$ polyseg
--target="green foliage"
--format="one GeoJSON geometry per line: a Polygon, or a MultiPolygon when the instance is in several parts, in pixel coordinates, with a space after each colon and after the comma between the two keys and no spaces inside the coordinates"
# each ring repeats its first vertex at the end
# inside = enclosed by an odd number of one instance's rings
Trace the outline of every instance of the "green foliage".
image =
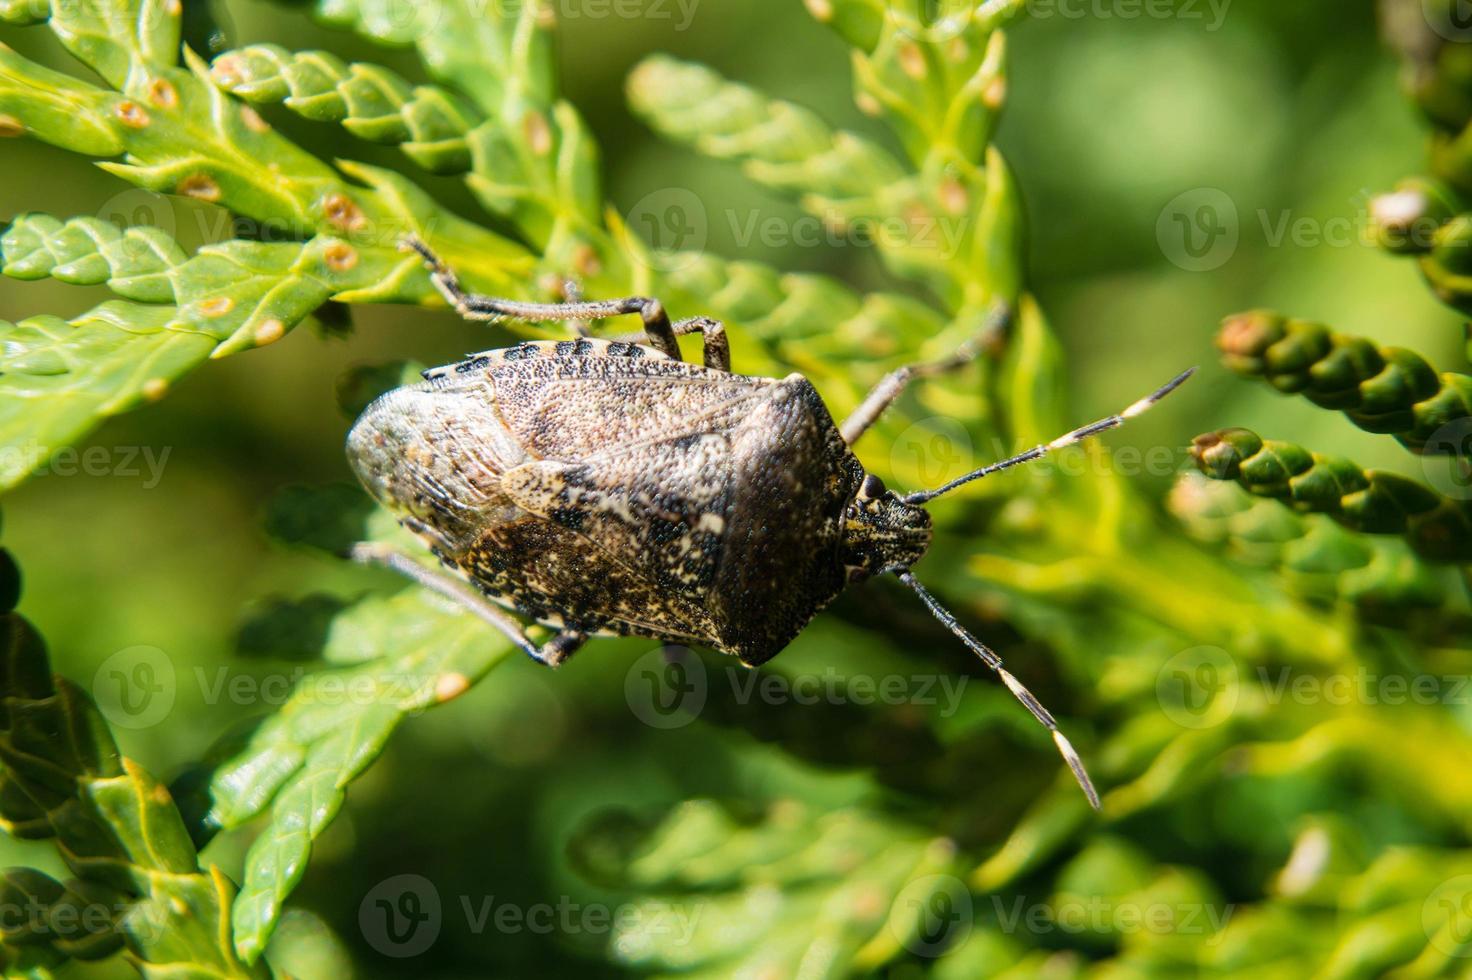
{"type": "Polygon", "coordinates": [[[99,219],[81,216],[64,223],[41,213],[18,217],[3,236],[4,273],[19,279],[53,278],[78,285],[104,284],[130,302],[110,301],[71,321],[44,315],[0,327],[4,339],[5,401],[0,413],[0,441],[23,452],[5,454],[0,485],[13,485],[60,447],[72,443],[102,418],[163,397],[177,378],[208,359],[273,342],[328,300],[374,299],[399,289],[409,267],[394,249],[362,249],[341,238],[320,235],[304,243],[224,242],[188,256],[157,228],[122,229],[99,219]]]}
{"type": "Polygon", "coordinates": [[[347,787],[377,756],[396,727],[406,718],[457,697],[503,659],[509,650],[500,642],[488,642],[484,624],[462,612],[448,612],[416,591],[362,602],[335,617],[320,654],[332,669],[310,674],[281,709],[252,734],[246,746],[213,774],[209,790],[213,805],[205,820],[209,828],[239,828],[269,809],[269,824],[247,852],[245,880],[232,912],[235,943],[241,957],[251,963],[262,953],[282,911],[282,902],[304,874],[314,840],[341,810],[347,787]]]}
{"type": "Polygon", "coordinates": [[[678,909],[689,915],[690,936],[676,945],[654,916],[636,916],[612,938],[620,962],[644,971],[711,977],[789,968],[796,963],[818,975],[864,970],[887,962],[922,934],[925,909],[957,881],[954,843],[944,838],[924,839],[915,829],[858,808],[821,814],[790,801],[743,820],[712,800],[691,800],[652,819],[611,811],[586,824],[571,844],[571,861],[591,880],[632,900],[632,909],[678,909]]]}
{"type": "Polygon", "coordinates": [[[1368,618],[1384,625],[1426,625],[1430,634],[1446,637],[1467,629],[1470,606],[1464,579],[1457,569],[1420,561],[1404,539],[1353,533],[1330,519],[1296,513],[1272,500],[1244,495],[1233,484],[1197,478],[1178,481],[1170,501],[1173,513],[1197,540],[1227,549],[1234,559],[1275,570],[1295,593],[1326,604],[1349,603],[1368,618]]]}
{"type": "MultiPolygon", "coordinates": [[[[698,910],[687,936],[635,915],[578,952],[636,975],[733,976],[1201,975],[1360,976],[1449,973],[1465,946],[1457,919],[1471,799],[1464,726],[1444,704],[1398,709],[1284,697],[1278,676],[1327,683],[1367,669],[1465,670],[1467,508],[1411,482],[1234,430],[1197,443],[1202,466],[1245,487],[1184,477],[1166,521],[1117,456],[1096,443],[939,501],[937,545],[921,572],[966,622],[992,622],[999,648],[1059,715],[1105,790],[1103,816],[1091,815],[1042,732],[934,625],[874,599],[840,606],[755,678],[794,682],[826,670],[854,696],[845,704],[717,702],[689,729],[634,737],[600,717],[566,741],[546,785],[527,768],[491,791],[517,797],[546,886],[629,910],[698,910]],[[859,701],[866,679],[939,675],[973,682],[953,712],[859,701]],[[1100,904],[1110,910],[1197,909],[1199,926],[1141,930],[1112,917],[1075,931],[1059,923],[1069,909],[1100,904]],[[1041,925],[1012,911],[1043,907],[1041,925]]],[[[666,56],[645,59],[627,83],[632,109],[664,135],[724,161],[836,229],[867,229],[891,279],[865,292],[832,278],[652,246],[607,206],[590,129],[560,95],[550,2],[322,0],[308,5],[320,21],[418,56],[405,71],[264,43],[178,63],[179,11],[166,2],[0,0],[0,20],[50,31],[97,79],[66,76],[0,46],[0,127],[84,155],[124,181],[227,209],[240,236],[189,252],[159,230],[24,213],[0,239],[6,276],[106,287],[119,297],[70,320],[37,315],[0,331],[0,448],[37,448],[0,474],[9,487],[107,416],[158,398],[195,366],[279,339],[328,303],[439,303],[417,261],[396,249],[402,234],[421,234],[477,289],[548,299],[572,277],[589,297],[658,294],[675,313],[726,319],[740,371],[807,374],[839,416],[887,369],[979,338],[984,355],[968,373],[914,390],[860,447],[867,464],[900,487],[934,485],[931,439],[969,440],[979,456],[1048,441],[1080,421],[1064,404],[1063,350],[1025,282],[1024,223],[1017,178],[992,141],[1008,88],[1006,25],[1022,3],[951,4],[939,23],[882,0],[812,0],[853,64],[855,101],[873,131],[835,130],[811,110],[666,56]],[[330,163],[289,142],[262,118],[279,108],[361,139],[398,146],[417,167],[459,176],[502,233],[453,214],[405,175],[349,162],[330,163]]],[[[480,623],[417,590],[271,598],[240,631],[240,653],[309,668],[279,710],[221,743],[168,794],[119,756],[97,714],[67,683],[47,680],[43,653],[13,615],[5,717],[0,812],[16,837],[56,837],[76,883],[12,870],[0,887],[60,910],[105,887],[126,909],[117,928],[65,942],[33,926],[0,933],[0,956],[16,972],[111,953],[121,939],[140,967],[193,975],[335,972],[344,958],[331,942],[277,954],[284,936],[327,932],[292,916],[309,864],[331,858],[327,833],[400,726],[474,688],[510,651],[480,623]],[[241,851],[239,892],[194,850],[214,838],[241,851]]],[[[1464,454],[1437,434],[1472,417],[1468,378],[1434,371],[1423,358],[1268,313],[1233,319],[1219,341],[1229,365],[1426,454],[1464,454]]],[[[1375,212],[1387,248],[1417,256],[1446,299],[1462,303],[1457,236],[1472,239],[1448,164],[1375,212]],[[1436,225],[1431,245],[1393,239],[1412,212],[1436,225]]],[[[266,527],[280,543],[338,555],[352,541],[400,539],[356,488],[288,489],[267,506],[266,527]]],[[[394,770],[386,791],[399,800],[418,779],[474,794],[485,766],[451,776],[416,742],[412,771],[394,770]]],[[[416,370],[400,363],[354,369],[336,393],[348,416],[416,370]]],[[[556,677],[563,690],[585,676],[610,681],[587,704],[619,703],[622,673],[594,674],[589,652],[556,677]]],[[[1465,124],[1445,61],[1422,97],[1440,118],[1465,124]]],[[[455,855],[509,847],[510,829],[482,832],[481,813],[455,855]]],[[[558,711],[537,709],[529,741],[552,736],[558,711]]],[[[522,691],[511,668],[475,696],[522,691]]],[[[408,847],[429,829],[394,824],[408,847]]]]}
{"type": "Polygon", "coordinates": [[[1217,339],[1227,366],[1246,377],[1259,376],[1284,393],[1301,394],[1318,407],[1342,411],[1356,425],[1372,433],[1390,434],[1414,452],[1467,455],[1470,448],[1447,434],[1459,423],[1472,425],[1472,376],[1447,372],[1439,375],[1423,357],[1408,349],[1379,347],[1368,340],[1334,333],[1325,326],[1259,311],[1227,319],[1217,339]]]}
{"type": "MultiPolygon", "coordinates": [[[[104,718],[84,692],[63,678],[51,677],[45,645],[26,620],[9,609],[4,614],[4,645],[0,658],[0,761],[5,766],[0,787],[0,824],[19,837],[53,840],[75,879],[61,884],[31,869],[9,869],[0,884],[8,912],[5,932],[0,935],[0,956],[9,975],[42,971],[68,958],[88,960],[106,956],[124,946],[144,976],[245,977],[265,975],[242,964],[224,939],[228,934],[227,920],[235,887],[213,866],[203,869],[168,790],[118,751],[104,718]]],[[[18,594],[14,566],[6,559],[6,594],[18,594]]]]}
{"type": "Polygon", "coordinates": [[[553,267],[576,268],[582,276],[592,274],[590,252],[603,248],[602,203],[594,145],[573,107],[558,98],[552,31],[556,20],[549,0],[510,4],[478,3],[473,0],[431,0],[413,5],[411,18],[397,16],[401,11],[373,0],[317,0],[315,7],[323,21],[355,31],[375,41],[391,44],[413,43],[429,72],[473,101],[493,124],[481,126],[466,138],[474,162],[467,180],[482,204],[509,219],[553,267]]]}
{"type": "Polygon", "coordinates": [[[1381,196],[1371,204],[1376,235],[1385,247],[1396,253],[1414,256],[1433,291],[1441,300],[1465,313],[1472,309],[1472,287],[1469,283],[1468,245],[1472,243],[1472,218],[1467,201],[1472,191],[1472,73],[1468,69],[1468,46],[1460,40],[1460,12],[1451,0],[1385,0],[1383,15],[1387,36],[1403,58],[1403,78],[1407,91],[1431,127],[1429,174],[1404,180],[1394,192],[1381,196]]]}
{"type": "MultiPolygon", "coordinates": [[[[109,83],[111,91],[47,69],[8,49],[0,49],[0,116],[21,133],[101,159],[99,166],[143,187],[217,204],[258,222],[275,242],[226,241],[189,258],[157,231],[121,230],[89,217],[63,223],[42,215],[25,216],[7,231],[3,244],[6,275],[108,285],[123,296],[149,305],[106,303],[70,321],[48,316],[0,326],[7,340],[0,362],[6,405],[0,424],[0,442],[7,450],[0,486],[13,485],[104,417],[162,397],[177,378],[206,360],[277,340],[326,301],[420,301],[431,294],[415,262],[397,250],[397,240],[412,230],[428,236],[447,254],[456,254],[469,281],[511,292],[534,261],[522,248],[450,215],[405,179],[387,171],[343,163],[346,177],[284,140],[252,110],[235,102],[211,83],[204,65],[186,52],[187,69],[177,68],[179,5],[165,2],[61,4],[45,21],[68,49],[109,83]]],[[[14,19],[34,10],[12,3],[0,12],[14,19]]]]}
{"type": "Polygon", "coordinates": [[[1435,561],[1472,562],[1472,508],[1467,502],[1449,499],[1414,481],[1390,473],[1365,471],[1348,459],[1319,455],[1289,443],[1266,441],[1247,429],[1229,429],[1197,437],[1191,454],[1202,472],[1216,479],[1235,480],[1254,494],[1282,499],[1301,511],[1328,514],[1352,530],[1375,534],[1404,534],[1416,552],[1435,561]]]}
{"type": "MultiPolygon", "coordinates": [[[[476,618],[413,589],[390,596],[371,596],[350,604],[313,598],[297,603],[275,603],[247,623],[241,643],[273,640],[272,654],[313,662],[321,668],[307,675],[281,707],[243,739],[228,737],[214,763],[188,775],[195,834],[204,837],[245,826],[266,813],[269,822],[245,855],[245,878],[232,910],[234,943],[241,958],[252,963],[262,954],[283,912],[282,902],[303,876],[315,840],[341,810],[348,786],[380,754],[392,733],[404,720],[458,697],[504,659],[511,648],[476,618]]],[[[267,518],[274,533],[285,542],[335,550],[381,531],[365,519],[363,494],[349,487],[289,490],[273,503],[267,518]]]]}
{"type": "Polygon", "coordinates": [[[281,103],[309,120],[341,122],[352,135],[375,142],[403,145],[404,152],[418,165],[434,172],[459,173],[472,168],[469,135],[481,119],[475,108],[453,94],[432,86],[412,87],[399,76],[384,68],[365,64],[348,65],[326,51],[292,53],[277,45],[260,45],[221,55],[212,63],[211,76],[228,91],[254,103],[281,103]]]}
{"type": "Polygon", "coordinates": [[[1015,267],[1020,229],[1015,185],[1000,155],[987,152],[987,142],[1004,87],[1002,35],[978,20],[954,44],[924,46],[891,31],[876,54],[858,57],[860,105],[887,119],[906,139],[912,160],[907,167],[874,141],[845,131],[836,133],[800,106],[768,99],[746,87],[723,80],[710,70],[661,57],[648,59],[630,76],[630,104],[659,131],[715,157],[740,161],[751,179],[797,197],[804,209],[838,230],[854,227],[872,240],[896,275],[923,280],[962,315],[983,316],[995,303],[1014,304],[1020,292],[1020,274],[1015,267]]]}
{"type": "MultiPolygon", "coordinates": [[[[1379,654],[1461,672],[1468,641],[1472,515],[1465,493],[1447,497],[1416,481],[1236,428],[1197,436],[1191,457],[1210,481],[1185,476],[1175,486],[1170,507],[1192,536],[1244,563],[1268,569],[1292,592],[1329,609],[1352,608],[1360,622],[1374,625],[1379,654]]],[[[1249,928],[1229,930],[1218,965],[1235,970],[1266,963],[1239,943],[1243,935],[1271,947],[1273,933],[1285,927],[1309,942],[1337,933],[1313,958],[1321,975],[1455,976],[1467,948],[1464,936],[1430,910],[1453,910],[1464,897],[1464,853],[1398,847],[1368,859],[1362,828],[1323,814],[1307,825],[1294,844],[1295,856],[1312,849],[1319,869],[1337,868],[1313,883],[1295,881],[1292,859],[1276,879],[1277,903],[1265,907],[1249,928]],[[1326,930],[1321,913],[1335,914],[1339,928],[1326,930]]],[[[1472,420],[1472,376],[1436,370],[1416,352],[1334,332],[1325,326],[1263,310],[1227,318],[1216,341],[1226,367],[1344,416],[1367,432],[1389,435],[1421,457],[1442,456],[1453,472],[1466,473],[1472,420]]],[[[1406,87],[1433,127],[1430,174],[1411,178],[1371,203],[1372,233],[1386,252],[1416,258],[1435,296],[1459,310],[1470,310],[1465,247],[1472,239],[1466,147],[1472,108],[1467,44],[1456,41],[1457,12],[1452,3],[1390,0],[1381,5],[1385,33],[1403,56],[1406,87]]],[[[1374,768],[1377,739],[1395,737],[1360,710],[1299,739],[1250,752],[1280,756],[1270,769],[1304,775],[1314,766],[1307,756],[1374,768]]],[[[1456,477],[1436,484],[1447,491],[1463,483],[1456,477]]],[[[1387,771],[1400,763],[1387,756],[1380,763],[1387,771]]],[[[1429,477],[1438,461],[1422,460],[1429,477]]]]}

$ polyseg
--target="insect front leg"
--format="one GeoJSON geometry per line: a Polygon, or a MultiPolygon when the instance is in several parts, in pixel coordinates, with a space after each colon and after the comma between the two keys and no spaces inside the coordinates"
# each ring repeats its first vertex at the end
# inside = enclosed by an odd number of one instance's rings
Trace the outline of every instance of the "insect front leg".
{"type": "Polygon", "coordinates": [[[422,565],[406,554],[390,546],[376,542],[361,542],[349,548],[349,557],[362,564],[382,565],[408,578],[417,584],[461,606],[499,631],[530,657],[550,667],[559,666],[588,640],[587,634],[566,630],[560,631],[539,647],[526,633],[525,627],[495,605],[474,592],[457,578],[422,565]]]}
{"type": "Polygon", "coordinates": [[[656,298],[632,297],[594,302],[532,303],[468,293],[464,290],[454,272],[420,239],[412,236],[404,240],[403,247],[419,253],[431,271],[431,280],[443,297],[465,318],[483,320],[509,318],[532,322],[559,320],[595,320],[635,313],[640,314],[648,344],[678,361],[681,357],[672,323],[662,304],[656,298]]]}
{"type": "Polygon", "coordinates": [[[844,441],[851,445],[873,425],[913,380],[937,376],[960,368],[972,362],[979,355],[980,347],[974,342],[968,342],[948,358],[938,361],[904,366],[889,373],[871,390],[857,409],[845,420],[840,429],[844,441]]]}

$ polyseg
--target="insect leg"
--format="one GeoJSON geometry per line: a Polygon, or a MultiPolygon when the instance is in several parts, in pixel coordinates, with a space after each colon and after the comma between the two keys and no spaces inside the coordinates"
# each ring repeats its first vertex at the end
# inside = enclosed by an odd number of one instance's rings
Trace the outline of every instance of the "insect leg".
{"type": "Polygon", "coordinates": [[[549,666],[557,667],[567,659],[587,642],[588,638],[587,634],[564,630],[559,632],[545,642],[541,648],[541,655],[538,659],[549,666]]]}
{"type": "Polygon", "coordinates": [[[382,565],[408,578],[417,584],[461,606],[499,631],[530,657],[548,666],[556,667],[587,641],[587,635],[565,631],[557,633],[540,648],[527,636],[524,626],[454,577],[424,566],[406,554],[390,546],[375,542],[360,542],[349,549],[349,557],[358,563],[382,565]]]}
{"type": "Polygon", "coordinates": [[[672,324],[663,306],[656,298],[636,297],[591,302],[533,303],[473,294],[465,291],[454,274],[422,240],[412,236],[404,240],[403,246],[418,253],[431,271],[431,279],[437,289],[456,310],[466,319],[491,320],[510,318],[533,322],[556,320],[595,320],[635,313],[641,316],[649,345],[677,360],[681,359],[672,324]]]}
{"type": "Polygon", "coordinates": [[[676,322],[673,326],[674,333],[679,337],[693,333],[702,333],[703,345],[703,363],[707,367],[726,372],[731,372],[730,350],[723,323],[718,320],[707,317],[696,317],[676,322]]]}
{"type": "Polygon", "coordinates": [[[934,377],[962,367],[976,359],[980,352],[979,345],[969,341],[948,358],[938,361],[904,366],[889,373],[873,388],[860,405],[843,423],[840,430],[845,442],[851,445],[879,419],[883,413],[900,395],[911,381],[921,378],[934,377]]]}

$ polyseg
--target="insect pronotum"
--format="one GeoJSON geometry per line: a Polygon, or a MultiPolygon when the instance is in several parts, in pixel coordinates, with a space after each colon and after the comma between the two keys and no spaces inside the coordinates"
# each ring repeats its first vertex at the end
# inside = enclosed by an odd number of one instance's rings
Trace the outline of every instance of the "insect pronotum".
{"type": "Polygon", "coordinates": [[[597,340],[581,328],[568,340],[522,343],[424,372],[424,381],[387,392],[366,409],[347,437],[348,459],[364,486],[456,574],[448,576],[380,543],[362,543],[352,552],[358,560],[385,564],[467,607],[541,663],[558,666],[594,635],[630,635],[711,647],[756,666],[776,655],[849,583],[892,574],[993,671],[1047,730],[1094,808],[1100,799],[1076,751],[1045,707],[916,579],[911,570],[931,544],[931,520],[923,504],[973,481],[1030,461],[1122,424],[1159,401],[1189,377],[1189,370],[1125,410],[930,490],[899,495],[865,470],[850,448],[913,380],[960,368],[979,356],[974,343],[942,361],[906,366],[888,374],[840,426],[801,374],[779,379],[734,375],[722,323],[702,317],[672,322],[658,300],[640,297],[592,302],[529,303],[469,294],[422,240],[404,242],[424,258],[437,291],[466,318],[587,321],[637,312],[645,330],[633,339],[597,340]],[[704,366],[683,362],[676,337],[702,334],[704,366]],[[539,646],[516,616],[554,629],[553,636],[539,646]]]}

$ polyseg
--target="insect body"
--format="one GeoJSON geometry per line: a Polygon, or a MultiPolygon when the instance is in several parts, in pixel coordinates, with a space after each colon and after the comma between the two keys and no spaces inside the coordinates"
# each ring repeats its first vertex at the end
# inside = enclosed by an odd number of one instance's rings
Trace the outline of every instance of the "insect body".
{"type": "Polygon", "coordinates": [[[594,634],[634,635],[716,648],[755,666],[778,654],[849,582],[894,573],[960,638],[990,665],[1050,731],[1093,804],[1098,800],[1079,760],[1047,711],[909,573],[931,542],[931,521],[921,504],[957,486],[1078,441],[1147,408],[1183,381],[1185,374],[1129,410],[931,491],[900,497],[866,471],[849,447],[913,378],[958,367],[975,357],[969,349],[944,362],[903,369],[888,376],[842,426],[835,423],[814,387],[798,374],[780,380],[732,374],[721,324],[705,318],[671,323],[658,302],[639,298],[598,303],[528,304],[469,295],[421,242],[409,242],[429,263],[437,287],[461,313],[471,318],[588,319],[638,312],[644,319],[647,343],[589,338],[524,343],[426,372],[424,382],[389,392],[370,405],[348,435],[348,458],[364,486],[480,594],[376,544],[359,546],[358,558],[381,561],[464,603],[536,658],[555,667],[594,634]],[[703,333],[705,366],[681,362],[675,335],[703,333]],[[557,630],[540,648],[506,610],[557,630]]]}
{"type": "Polygon", "coordinates": [[[846,444],[812,385],[798,375],[780,381],[741,377],[673,360],[649,347],[584,339],[519,345],[429,373],[425,383],[392,392],[369,408],[350,435],[349,453],[364,484],[469,580],[527,617],[579,637],[605,632],[709,646],[758,665],[778,653],[849,580],[917,560],[930,540],[925,510],[881,497],[846,444]]]}

